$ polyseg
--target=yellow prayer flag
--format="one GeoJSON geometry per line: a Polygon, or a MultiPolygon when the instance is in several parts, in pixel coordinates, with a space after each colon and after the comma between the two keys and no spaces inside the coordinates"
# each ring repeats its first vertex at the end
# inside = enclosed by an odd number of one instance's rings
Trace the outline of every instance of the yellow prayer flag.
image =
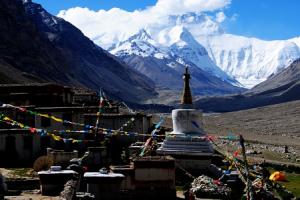
{"type": "Polygon", "coordinates": [[[49,118],[51,117],[47,114],[39,114],[39,116],[49,118]]]}
{"type": "Polygon", "coordinates": [[[51,135],[54,140],[56,141],[60,141],[61,137],[59,136],[57,136],[53,134],[51,135]]]}
{"type": "Polygon", "coordinates": [[[63,120],[54,116],[51,116],[51,119],[56,120],[54,121],[61,122],[62,124],[63,120]]]}
{"type": "Polygon", "coordinates": [[[10,121],[12,120],[8,117],[4,117],[4,120],[9,121],[10,121]]]}

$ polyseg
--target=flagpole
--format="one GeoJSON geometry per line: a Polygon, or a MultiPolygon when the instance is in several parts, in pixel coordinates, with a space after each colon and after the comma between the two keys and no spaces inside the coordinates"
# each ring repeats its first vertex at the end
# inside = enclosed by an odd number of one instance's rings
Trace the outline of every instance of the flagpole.
{"type": "Polygon", "coordinates": [[[96,128],[95,132],[96,131],[95,133],[97,134],[98,132],[100,117],[100,116],[102,109],[103,100],[102,93],[102,89],[100,89],[99,92],[99,105],[98,107],[97,118],[95,126],[96,128]]]}
{"type": "Polygon", "coordinates": [[[245,149],[245,145],[244,143],[245,141],[242,135],[240,135],[240,144],[242,148],[242,154],[244,162],[245,167],[245,171],[247,180],[246,189],[247,200],[254,200],[252,188],[252,184],[250,178],[249,168],[246,156],[245,149]]]}

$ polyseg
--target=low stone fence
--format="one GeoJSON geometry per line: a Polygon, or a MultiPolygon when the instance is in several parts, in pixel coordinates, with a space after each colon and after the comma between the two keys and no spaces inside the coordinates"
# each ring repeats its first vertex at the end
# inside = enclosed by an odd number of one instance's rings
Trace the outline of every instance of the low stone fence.
{"type": "Polygon", "coordinates": [[[65,167],[69,164],[70,160],[74,158],[78,158],[78,151],[75,150],[71,152],[67,152],[63,150],[54,150],[50,148],[47,148],[47,156],[51,157],[53,160],[53,164],[55,165],[59,165],[65,167]]]}

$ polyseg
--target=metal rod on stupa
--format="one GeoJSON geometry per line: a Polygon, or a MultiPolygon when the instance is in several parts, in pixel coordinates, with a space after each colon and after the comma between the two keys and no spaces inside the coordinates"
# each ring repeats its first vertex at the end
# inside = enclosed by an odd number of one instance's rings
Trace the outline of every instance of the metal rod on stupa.
{"type": "Polygon", "coordinates": [[[182,107],[187,108],[192,106],[193,104],[192,100],[192,96],[189,82],[191,78],[190,74],[189,73],[187,65],[185,69],[185,74],[183,76],[184,81],[184,85],[183,92],[181,100],[182,107]]]}

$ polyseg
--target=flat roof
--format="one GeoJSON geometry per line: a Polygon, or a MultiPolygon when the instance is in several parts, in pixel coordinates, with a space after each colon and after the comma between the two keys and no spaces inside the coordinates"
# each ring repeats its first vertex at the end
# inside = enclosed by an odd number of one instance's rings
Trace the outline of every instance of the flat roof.
{"type": "Polygon", "coordinates": [[[15,132],[28,132],[31,130],[23,129],[14,128],[10,129],[0,129],[0,132],[14,131],[15,132]]]}

